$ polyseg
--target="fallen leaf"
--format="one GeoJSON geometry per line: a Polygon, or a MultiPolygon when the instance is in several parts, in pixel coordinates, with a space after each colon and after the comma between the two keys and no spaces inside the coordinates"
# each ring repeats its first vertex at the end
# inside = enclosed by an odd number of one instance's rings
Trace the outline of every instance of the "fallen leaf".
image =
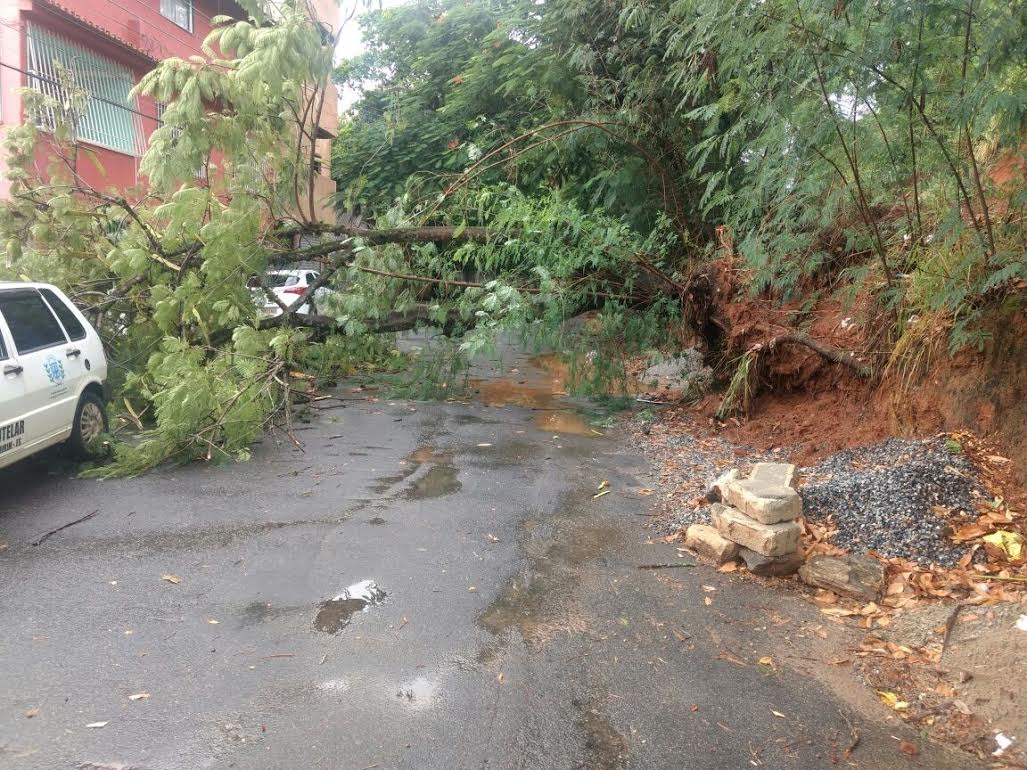
{"type": "Polygon", "coordinates": [[[909,756],[917,756],[920,752],[918,745],[906,740],[902,740],[899,744],[899,750],[903,753],[909,756]]]}
{"type": "Polygon", "coordinates": [[[763,656],[758,660],[758,664],[771,667],[774,667],[774,662],[772,656],[763,656]]]}
{"type": "Polygon", "coordinates": [[[150,698],[150,693],[146,692],[141,692],[128,696],[130,701],[137,701],[144,700],[150,698]]]}
{"type": "Polygon", "coordinates": [[[820,609],[821,613],[833,617],[847,617],[859,614],[856,611],[840,607],[821,607],[820,609]]]}
{"type": "Polygon", "coordinates": [[[712,603],[712,599],[711,598],[707,596],[708,597],[704,597],[704,604],[708,606],[713,604],[712,603]]]}
{"type": "Polygon", "coordinates": [[[609,482],[608,480],[604,480],[598,485],[597,490],[602,490],[608,487],[609,487],[609,482]]]}
{"type": "Polygon", "coordinates": [[[491,533],[487,533],[486,537],[489,541],[494,543],[499,542],[499,538],[493,534],[491,533]]]}
{"type": "Polygon", "coordinates": [[[108,723],[106,720],[101,722],[96,722],[90,723],[85,726],[88,728],[99,729],[105,727],[108,723]]]}
{"type": "Polygon", "coordinates": [[[707,592],[712,592],[717,590],[717,588],[713,586],[706,585],[702,585],[703,590],[707,592]]]}
{"type": "Polygon", "coordinates": [[[648,488],[642,488],[638,490],[639,495],[648,496],[654,494],[655,490],[648,488]]]}
{"type": "Polygon", "coordinates": [[[31,707],[24,712],[24,717],[30,719],[36,717],[40,712],[40,707],[31,707]]]}
{"type": "Polygon", "coordinates": [[[900,711],[908,709],[909,705],[907,702],[899,700],[899,698],[895,693],[888,691],[877,691],[880,701],[894,710],[900,711]]]}
{"type": "Polygon", "coordinates": [[[786,718],[784,714],[775,710],[771,710],[771,713],[775,716],[779,718],[786,718]]]}
{"type": "Polygon", "coordinates": [[[497,676],[497,680],[501,685],[503,682],[505,677],[503,672],[500,672],[497,676]]]}
{"type": "Polygon", "coordinates": [[[731,573],[737,571],[739,568],[739,564],[734,561],[730,561],[718,567],[718,572],[725,573],[731,573]]]}
{"type": "Polygon", "coordinates": [[[998,548],[1011,560],[1018,560],[1023,552],[1024,538],[1018,533],[1006,530],[999,530],[981,538],[982,541],[998,548]]]}
{"type": "Polygon", "coordinates": [[[165,574],[161,576],[161,580],[174,584],[178,584],[182,582],[182,578],[176,575],[172,574],[165,574]]]}

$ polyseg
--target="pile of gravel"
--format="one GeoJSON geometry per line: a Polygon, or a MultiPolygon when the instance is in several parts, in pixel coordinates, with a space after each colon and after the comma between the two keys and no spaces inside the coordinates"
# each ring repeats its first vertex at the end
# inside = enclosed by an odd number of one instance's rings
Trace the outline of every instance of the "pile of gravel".
{"type": "Polygon", "coordinates": [[[976,503],[990,496],[978,480],[974,465],[963,453],[953,452],[941,437],[927,440],[890,439],[878,444],[838,452],[815,466],[800,470],[803,485],[798,489],[803,500],[805,517],[819,522],[833,514],[838,530],[832,542],[855,553],[873,549],[887,557],[904,557],[924,564],[955,565],[966,549],[952,545],[945,535],[949,520],[962,515],[976,515],[976,503]],[[944,510],[940,513],[935,511],[935,505],[944,510]]]}
{"type": "MultiPolygon", "coordinates": [[[[837,531],[831,542],[856,554],[874,550],[886,557],[901,557],[926,565],[954,566],[966,551],[966,547],[953,545],[946,535],[950,527],[959,525],[961,516],[977,517],[976,504],[991,497],[978,479],[976,468],[964,453],[950,450],[944,437],[921,440],[889,439],[881,443],[837,452],[816,465],[799,469],[804,515],[813,522],[823,522],[833,516],[837,531]]],[[[654,447],[641,435],[639,445],[658,464],[672,457],[673,474],[664,476],[672,491],[663,497],[671,516],[656,523],[660,531],[670,534],[696,523],[710,523],[710,506],[696,504],[714,479],[731,466],[746,472],[756,461],[787,462],[787,451],[758,452],[731,444],[720,437],[697,438],[694,434],[670,435],[654,447]]]]}

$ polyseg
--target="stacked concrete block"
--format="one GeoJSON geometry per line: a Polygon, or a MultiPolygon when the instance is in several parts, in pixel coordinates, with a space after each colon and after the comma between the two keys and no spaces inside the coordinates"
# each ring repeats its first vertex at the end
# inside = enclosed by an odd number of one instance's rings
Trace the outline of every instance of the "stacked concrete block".
{"type": "Polygon", "coordinates": [[[711,509],[714,528],[698,525],[690,526],[686,534],[686,543],[699,553],[722,564],[741,556],[751,571],[761,575],[793,574],[803,562],[799,552],[801,527],[797,520],[802,511],[801,499],[795,489],[795,466],[783,463],[758,463],[748,478],[742,479],[735,473],[724,474],[714,485],[721,502],[715,503],[711,509]]]}

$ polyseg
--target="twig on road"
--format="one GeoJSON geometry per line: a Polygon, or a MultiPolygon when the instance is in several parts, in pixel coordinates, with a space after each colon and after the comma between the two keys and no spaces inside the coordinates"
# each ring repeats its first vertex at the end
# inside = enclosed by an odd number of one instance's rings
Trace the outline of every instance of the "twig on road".
{"type": "Polygon", "coordinates": [[[65,524],[47,532],[31,543],[32,546],[38,546],[55,534],[70,527],[88,520],[92,518],[99,513],[99,508],[86,515],[65,524]]]}
{"type": "Polygon", "coordinates": [[[851,740],[849,746],[845,749],[844,754],[846,758],[850,757],[852,753],[859,744],[862,736],[842,710],[838,710],[838,714],[842,717],[850,731],[851,740]]]}
{"type": "Polygon", "coordinates": [[[654,570],[656,569],[687,568],[696,567],[697,565],[693,563],[659,563],[655,564],[648,564],[638,565],[638,569],[654,570]]]}

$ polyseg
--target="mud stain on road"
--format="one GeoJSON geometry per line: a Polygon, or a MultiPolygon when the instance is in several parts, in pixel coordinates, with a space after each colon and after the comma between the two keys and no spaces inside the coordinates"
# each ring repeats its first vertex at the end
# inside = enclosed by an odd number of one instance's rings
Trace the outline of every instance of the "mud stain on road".
{"type": "Polygon", "coordinates": [[[588,757],[587,767],[599,770],[620,770],[627,767],[628,751],[628,744],[624,736],[614,728],[601,701],[595,699],[585,703],[576,700],[572,702],[580,711],[578,725],[585,737],[585,750],[588,757]]]}
{"type": "Polygon", "coordinates": [[[547,518],[527,522],[522,547],[527,557],[527,568],[510,578],[492,603],[478,619],[479,625],[494,634],[502,635],[515,630],[528,645],[543,642],[556,633],[570,631],[583,632],[588,629],[588,620],[576,607],[574,594],[582,582],[586,568],[620,543],[624,533],[614,526],[598,524],[582,509],[572,508],[547,518]]]}
{"type": "Polygon", "coordinates": [[[286,616],[297,611],[297,607],[277,606],[267,601],[257,600],[246,605],[240,614],[240,624],[245,627],[252,626],[286,616]]]}

